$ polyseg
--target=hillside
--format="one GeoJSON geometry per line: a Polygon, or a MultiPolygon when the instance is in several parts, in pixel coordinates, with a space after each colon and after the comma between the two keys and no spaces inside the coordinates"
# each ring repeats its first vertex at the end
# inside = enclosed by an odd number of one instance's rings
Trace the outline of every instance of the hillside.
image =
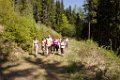
{"type": "Polygon", "coordinates": [[[48,56],[43,56],[40,49],[39,54],[36,58],[32,55],[27,54],[18,61],[14,62],[7,62],[2,65],[2,73],[3,79],[1,80],[120,80],[120,59],[117,58],[113,53],[114,52],[108,51],[106,50],[97,46],[97,44],[92,41],[78,41],[71,39],[69,41],[69,47],[65,49],[65,54],[63,58],[60,54],[52,54],[48,56]]]}
{"type": "Polygon", "coordinates": [[[91,0],[86,0],[82,9],[76,6],[73,9],[70,5],[69,8],[65,9],[63,0],[0,0],[0,80],[28,80],[26,79],[33,80],[120,80],[120,57],[115,56],[118,54],[119,56],[120,48],[120,14],[119,16],[120,11],[118,6],[120,2],[120,0],[116,1],[117,0],[105,0],[107,1],[99,0],[100,1],[95,0],[89,1],[91,0]],[[49,33],[53,38],[60,38],[63,36],[72,37],[69,41],[69,47],[65,49],[65,53],[64,57],[59,54],[52,54],[48,56],[43,56],[40,46],[39,49],[39,54],[36,58],[33,52],[33,40],[35,36],[40,43],[42,39],[48,37],[49,33]],[[94,40],[85,40],[83,39],[88,39],[88,37],[94,40]],[[76,41],[82,39],[85,41],[76,41]],[[102,47],[98,47],[98,43],[102,47]],[[76,38],[78,40],[72,39],[72,38],[76,38]],[[93,42],[96,41],[97,43],[93,42]],[[88,26],[89,23],[89,28],[88,26]]]}

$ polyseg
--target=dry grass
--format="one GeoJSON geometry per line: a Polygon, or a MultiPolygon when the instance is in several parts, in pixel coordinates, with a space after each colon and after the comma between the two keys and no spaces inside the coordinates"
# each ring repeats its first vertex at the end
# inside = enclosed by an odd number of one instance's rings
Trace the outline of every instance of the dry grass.
{"type": "Polygon", "coordinates": [[[0,33],[4,31],[4,27],[0,24],[0,33]]]}

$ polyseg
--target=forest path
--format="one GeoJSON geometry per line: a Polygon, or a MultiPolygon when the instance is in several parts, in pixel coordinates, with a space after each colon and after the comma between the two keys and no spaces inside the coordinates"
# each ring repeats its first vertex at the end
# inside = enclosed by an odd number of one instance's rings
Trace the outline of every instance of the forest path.
{"type": "MultiPolygon", "coordinates": [[[[37,56],[36,58],[34,55],[29,55],[29,57],[27,57],[22,60],[20,60],[20,62],[16,63],[12,62],[14,63],[9,63],[9,62],[4,64],[3,67],[3,72],[4,78],[2,79],[9,80],[29,80],[27,79],[32,80],[59,80],[68,78],[68,80],[70,76],[69,73],[66,72],[66,68],[69,67],[68,64],[69,57],[71,53],[75,53],[77,51],[73,49],[77,48],[76,47],[76,46],[75,42],[74,42],[70,40],[69,45],[69,47],[65,49],[65,55],[63,56],[61,56],[60,51],[59,49],[59,54],[51,54],[48,56],[46,56],[42,55],[41,50],[38,52],[40,52],[37,56]]],[[[80,48],[78,47],[77,47],[78,49],[80,48]]]]}
{"type": "MultiPolygon", "coordinates": [[[[89,41],[88,42],[82,41],[78,41],[71,39],[70,41],[69,39],[69,44],[68,48],[65,49],[65,53],[62,57],[59,50],[59,54],[51,54],[48,56],[43,55],[40,50],[36,58],[34,55],[28,55],[16,63],[17,62],[7,62],[2,65],[3,79],[0,80],[110,80],[106,75],[108,68],[106,66],[108,60],[112,65],[109,67],[117,70],[115,72],[119,70],[120,66],[115,62],[113,62],[114,61],[112,58],[109,58],[109,60],[102,55],[98,47],[94,44],[89,41]],[[111,63],[110,60],[111,59],[112,61],[111,63]]],[[[108,71],[109,72],[111,73],[111,71],[108,71]]],[[[112,76],[114,76],[113,74],[112,76]]]]}

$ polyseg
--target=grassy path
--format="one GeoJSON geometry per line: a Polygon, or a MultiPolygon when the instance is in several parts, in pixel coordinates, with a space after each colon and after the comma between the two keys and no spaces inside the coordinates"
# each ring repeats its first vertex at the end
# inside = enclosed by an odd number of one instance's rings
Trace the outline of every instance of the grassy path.
{"type": "Polygon", "coordinates": [[[69,79],[70,77],[69,73],[67,73],[66,68],[68,67],[69,59],[70,58],[68,58],[71,53],[75,53],[75,52],[73,49],[75,48],[71,46],[75,44],[74,42],[70,42],[69,45],[69,46],[66,50],[65,48],[65,53],[64,57],[61,56],[59,51],[59,54],[51,54],[48,56],[47,57],[42,55],[40,52],[36,58],[32,55],[31,55],[27,57],[26,57],[18,63],[8,63],[4,64],[4,69],[3,67],[4,71],[4,76],[5,80],[28,80],[26,79],[33,80],[54,80],[69,79]]]}
{"type": "Polygon", "coordinates": [[[105,58],[99,54],[99,52],[95,45],[89,45],[89,43],[79,42],[74,40],[70,40],[69,43],[69,47],[65,49],[65,54],[63,58],[60,54],[51,54],[48,56],[47,57],[42,55],[41,52],[41,50],[37,57],[32,56],[34,55],[29,55],[26,57],[25,57],[17,63],[6,63],[2,66],[3,68],[3,76],[4,76],[3,80],[104,80],[103,77],[107,80],[108,76],[107,78],[104,74],[106,69],[105,68],[105,58]],[[89,46],[93,46],[91,47],[89,49],[89,46]]]}

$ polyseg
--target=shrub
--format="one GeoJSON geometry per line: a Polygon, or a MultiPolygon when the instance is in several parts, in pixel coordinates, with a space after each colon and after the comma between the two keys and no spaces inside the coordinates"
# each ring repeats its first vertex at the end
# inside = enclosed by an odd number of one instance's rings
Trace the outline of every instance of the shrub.
{"type": "Polygon", "coordinates": [[[65,36],[71,37],[75,37],[75,32],[76,34],[75,27],[76,26],[69,24],[69,27],[67,27],[63,28],[62,35],[65,36]]]}
{"type": "Polygon", "coordinates": [[[13,11],[15,10],[14,9],[12,4],[12,0],[0,0],[0,25],[1,23],[4,27],[4,29],[3,33],[0,33],[0,36],[2,36],[2,41],[0,47],[1,54],[9,56],[9,53],[12,52],[12,47],[11,49],[12,44],[10,43],[14,43],[17,44],[18,47],[20,47],[25,50],[31,52],[32,46],[33,37],[36,36],[37,36],[40,41],[42,37],[47,37],[49,33],[53,37],[61,37],[61,36],[50,28],[46,27],[43,24],[41,28],[41,25],[36,25],[36,24],[35,20],[34,20],[32,15],[28,15],[22,16],[18,13],[13,11]],[[4,41],[7,41],[8,46],[1,46],[4,45],[4,41]],[[4,49],[8,50],[9,51],[4,51],[4,49]],[[3,53],[1,52],[5,52],[5,54],[3,53]]]}
{"type": "Polygon", "coordinates": [[[30,50],[30,49],[32,45],[31,42],[32,44],[32,39],[35,34],[36,34],[35,21],[31,18],[26,17],[22,17],[18,15],[15,15],[13,20],[12,21],[10,20],[8,21],[12,23],[11,24],[7,23],[6,25],[8,26],[5,27],[4,38],[5,39],[9,41],[12,41],[17,43],[18,45],[19,46],[23,48],[25,50],[30,50]]]}
{"type": "Polygon", "coordinates": [[[37,24],[37,31],[39,38],[40,36],[40,40],[41,42],[41,38],[45,38],[48,37],[49,33],[53,38],[61,38],[61,35],[54,31],[49,27],[44,26],[46,25],[41,24],[37,24]]]}
{"type": "Polygon", "coordinates": [[[0,60],[1,62],[5,61],[10,60],[11,53],[14,47],[14,44],[13,43],[6,40],[3,40],[2,36],[0,36],[1,37],[0,42],[0,60]]]}

